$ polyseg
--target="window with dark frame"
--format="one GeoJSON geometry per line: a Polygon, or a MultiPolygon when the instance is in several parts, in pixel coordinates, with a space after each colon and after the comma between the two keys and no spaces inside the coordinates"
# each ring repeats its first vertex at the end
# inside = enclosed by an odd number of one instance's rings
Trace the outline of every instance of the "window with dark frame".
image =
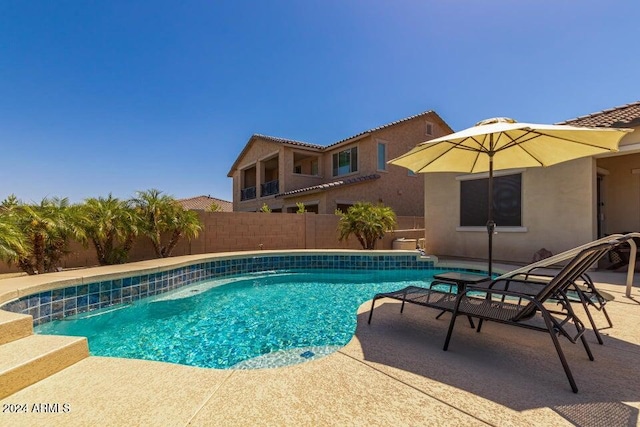
{"type": "MultiPolygon", "coordinates": [[[[522,226],[522,173],[494,177],[493,184],[493,216],[497,227],[514,226],[522,226]]],[[[460,182],[460,226],[486,226],[488,219],[488,178],[465,180],[460,182]]]]}
{"type": "Polygon", "coordinates": [[[353,147],[337,153],[333,154],[332,158],[333,162],[333,176],[338,176],[347,174],[353,172],[357,172],[357,147],[353,147]]]}

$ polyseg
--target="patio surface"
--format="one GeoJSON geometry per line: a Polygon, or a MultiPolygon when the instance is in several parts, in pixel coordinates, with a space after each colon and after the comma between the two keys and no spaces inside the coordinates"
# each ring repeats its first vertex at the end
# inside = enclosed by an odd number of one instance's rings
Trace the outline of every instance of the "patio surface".
{"type": "MultiPolygon", "coordinates": [[[[160,425],[164,426],[247,425],[402,425],[527,426],[533,425],[634,426],[639,424],[640,391],[640,277],[636,276],[631,299],[624,297],[624,273],[596,272],[592,276],[602,289],[616,295],[616,300],[606,305],[615,327],[603,330],[605,344],[598,345],[591,330],[586,334],[596,361],[589,361],[582,346],[560,340],[580,390],[578,394],[572,393],[548,334],[492,323],[485,324],[482,333],[477,333],[465,322],[459,321],[448,352],[441,351],[449,320],[448,314],[436,321],[436,311],[408,304],[402,315],[396,302],[381,300],[376,308],[371,325],[367,325],[370,301],[359,308],[356,335],[343,349],[325,358],[286,368],[255,370],[216,370],[153,362],[113,358],[89,357],[0,401],[0,425],[14,426],[51,425],[160,425]],[[6,404],[67,404],[68,412],[48,413],[7,413],[6,404]]],[[[595,313],[597,324],[605,325],[601,313],[595,313]]]]}

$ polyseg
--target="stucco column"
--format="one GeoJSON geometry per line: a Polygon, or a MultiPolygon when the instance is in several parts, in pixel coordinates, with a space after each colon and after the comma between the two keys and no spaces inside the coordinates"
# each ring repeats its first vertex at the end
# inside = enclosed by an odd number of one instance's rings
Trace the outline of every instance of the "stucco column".
{"type": "MultiPolygon", "coordinates": [[[[256,199],[258,199],[262,197],[261,192],[262,194],[261,187],[261,186],[264,181],[264,162],[260,160],[259,159],[256,163],[256,199]]],[[[260,209],[261,205],[257,207],[260,209]]]]}

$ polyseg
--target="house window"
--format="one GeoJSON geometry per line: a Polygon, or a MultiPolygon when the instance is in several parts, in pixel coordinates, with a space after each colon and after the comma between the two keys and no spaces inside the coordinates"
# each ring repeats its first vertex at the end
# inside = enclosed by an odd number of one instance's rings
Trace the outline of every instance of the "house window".
{"type": "Polygon", "coordinates": [[[377,169],[380,171],[385,171],[386,169],[386,144],[382,143],[378,143],[377,148],[378,146],[378,162],[377,169]]]}
{"type": "Polygon", "coordinates": [[[318,165],[318,160],[314,160],[311,164],[311,174],[315,176],[317,176],[319,175],[318,170],[319,172],[318,165]]]}
{"type": "Polygon", "coordinates": [[[302,174],[302,167],[301,165],[297,165],[295,166],[294,167],[294,173],[297,174],[302,174]]]}
{"type": "MultiPolygon", "coordinates": [[[[522,226],[522,173],[494,177],[493,184],[493,217],[497,226],[522,226]]],[[[488,178],[461,181],[460,194],[460,226],[485,226],[488,220],[488,178]]]]}
{"type": "Polygon", "coordinates": [[[432,136],[433,134],[433,127],[432,123],[426,122],[426,126],[425,131],[426,135],[432,136]]]}
{"type": "Polygon", "coordinates": [[[348,174],[348,173],[357,172],[357,147],[352,147],[354,148],[347,149],[338,153],[333,154],[333,176],[338,176],[348,174]]]}
{"type": "Polygon", "coordinates": [[[337,203],[337,205],[336,210],[337,210],[343,213],[347,213],[348,209],[352,206],[353,206],[352,204],[344,203],[337,203]]]}

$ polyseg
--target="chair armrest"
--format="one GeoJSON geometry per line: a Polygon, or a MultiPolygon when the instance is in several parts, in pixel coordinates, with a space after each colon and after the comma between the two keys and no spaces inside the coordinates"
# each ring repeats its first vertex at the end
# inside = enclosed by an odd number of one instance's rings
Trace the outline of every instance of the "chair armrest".
{"type": "Polygon", "coordinates": [[[481,286],[476,286],[476,284],[467,286],[467,290],[484,291],[499,291],[497,290],[509,291],[509,288],[514,284],[532,288],[532,292],[528,295],[536,295],[540,288],[546,286],[549,282],[510,278],[503,278],[501,279],[497,279],[487,284],[485,282],[481,282],[481,286]],[[496,286],[502,282],[503,286],[496,286]]]}
{"type": "Polygon", "coordinates": [[[432,288],[436,285],[445,285],[449,287],[449,293],[453,292],[452,291],[452,287],[454,286],[458,286],[456,284],[451,282],[440,280],[433,280],[430,285],[429,289],[434,289],[432,288]]]}
{"type": "MultiPolygon", "coordinates": [[[[519,292],[507,290],[497,290],[489,289],[491,290],[483,289],[477,289],[481,291],[483,290],[490,294],[505,296],[511,296],[517,298],[525,299],[529,301],[535,301],[535,296],[530,294],[519,292]]],[[[464,293],[459,296],[467,295],[469,292],[472,292],[476,289],[467,288],[464,293]]]]}

